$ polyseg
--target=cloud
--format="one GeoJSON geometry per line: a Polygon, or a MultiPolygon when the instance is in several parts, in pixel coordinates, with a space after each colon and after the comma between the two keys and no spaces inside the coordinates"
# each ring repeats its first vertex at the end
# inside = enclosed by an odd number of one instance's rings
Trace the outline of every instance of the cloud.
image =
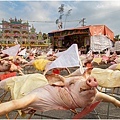
{"type": "Polygon", "coordinates": [[[110,28],[115,34],[120,34],[119,27],[120,21],[119,23],[120,15],[119,17],[120,6],[120,2],[118,1],[77,1],[79,0],[73,1],[51,1],[47,0],[49,1],[0,1],[0,20],[4,19],[3,18],[7,21],[9,21],[10,18],[13,18],[22,19],[24,23],[25,22],[28,21],[31,26],[33,24],[36,29],[37,32],[40,32],[39,31],[47,33],[53,31],[53,30],[57,30],[57,26],[55,22],[59,17],[58,8],[62,5],[60,4],[64,4],[64,15],[67,13],[68,10],[72,9],[70,14],[71,15],[67,16],[67,20],[63,15],[63,28],[72,28],[76,27],[81,26],[82,23],[79,23],[80,20],[84,18],[86,18],[85,21],[86,22],[85,25],[100,24],[104,24],[110,28]],[[66,20],[66,26],[65,23],[65,18],[66,20]]]}

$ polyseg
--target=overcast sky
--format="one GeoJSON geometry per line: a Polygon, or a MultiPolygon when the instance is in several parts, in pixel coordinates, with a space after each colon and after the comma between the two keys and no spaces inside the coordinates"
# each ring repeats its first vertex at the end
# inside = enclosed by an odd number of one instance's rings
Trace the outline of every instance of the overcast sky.
{"type": "Polygon", "coordinates": [[[105,25],[111,29],[114,33],[116,35],[120,34],[120,1],[95,1],[77,1],[79,0],[71,1],[60,1],[62,0],[56,1],[57,0],[51,1],[52,0],[44,1],[29,1],[20,0],[18,1],[0,1],[0,22],[1,22],[3,18],[4,20],[9,21],[10,18],[13,18],[14,20],[15,16],[18,20],[21,19],[25,22],[28,21],[31,26],[33,25],[36,29],[36,32],[42,31],[40,32],[44,33],[48,33],[54,30],[57,30],[58,28],[55,22],[59,17],[60,15],[58,11],[61,4],[64,4],[64,14],[62,19],[63,21],[63,29],[79,27],[82,24],[78,22],[83,18],[87,18],[85,20],[85,25],[94,25],[98,24],[105,25]],[[65,15],[66,15],[68,10],[69,10],[72,9],[70,14],[67,18],[66,23],[65,25],[65,15]]]}

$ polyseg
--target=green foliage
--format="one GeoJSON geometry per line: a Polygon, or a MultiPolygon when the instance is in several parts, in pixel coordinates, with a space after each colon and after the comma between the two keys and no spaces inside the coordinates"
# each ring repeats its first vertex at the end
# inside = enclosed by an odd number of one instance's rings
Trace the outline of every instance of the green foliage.
{"type": "Polygon", "coordinates": [[[43,36],[43,40],[47,39],[47,37],[48,37],[46,33],[43,33],[42,38],[43,36]]]}
{"type": "Polygon", "coordinates": [[[120,35],[116,35],[115,38],[116,42],[118,40],[120,40],[120,35]]]}

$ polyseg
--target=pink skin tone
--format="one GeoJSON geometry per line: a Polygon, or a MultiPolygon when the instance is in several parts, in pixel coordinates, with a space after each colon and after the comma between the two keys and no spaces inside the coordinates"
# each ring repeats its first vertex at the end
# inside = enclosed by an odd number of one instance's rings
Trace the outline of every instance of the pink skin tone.
{"type": "Polygon", "coordinates": [[[116,70],[117,64],[114,64],[110,66],[109,65],[108,69],[115,70],[116,70]]]}
{"type": "Polygon", "coordinates": [[[32,91],[27,95],[20,99],[18,99],[7,102],[0,104],[0,115],[3,115],[13,110],[23,109],[21,110],[23,111],[28,108],[29,108],[42,111],[47,111],[55,109],[57,110],[60,109],[65,110],[74,109],[81,107],[85,108],[84,107],[88,106],[93,103],[97,101],[101,101],[113,103],[116,106],[120,107],[120,101],[119,101],[113,97],[110,96],[100,92],[96,90],[97,84],[97,82],[95,78],[91,77],[88,77],[85,73],[84,76],[78,76],[65,78],[65,77],[58,75],[56,77],[52,76],[46,77],[50,79],[47,80],[49,81],[53,80],[57,82],[51,82],[51,85],[49,84],[36,89],[32,91]],[[60,81],[57,81],[58,80],[60,81]]]}
{"type": "Polygon", "coordinates": [[[19,67],[21,66],[16,66],[13,62],[5,60],[1,60],[0,63],[0,72],[11,72],[15,71],[21,74],[22,76],[23,74],[21,70],[23,69],[19,67]]]}
{"type": "Polygon", "coordinates": [[[5,60],[1,60],[0,63],[0,72],[4,72],[9,71],[11,67],[11,63],[5,60]]]}

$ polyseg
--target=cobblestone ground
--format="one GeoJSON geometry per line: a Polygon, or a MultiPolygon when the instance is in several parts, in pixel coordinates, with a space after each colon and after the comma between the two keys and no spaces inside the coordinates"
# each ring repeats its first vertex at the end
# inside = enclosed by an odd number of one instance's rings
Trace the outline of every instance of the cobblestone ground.
{"type": "MultiPolygon", "coordinates": [[[[70,111],[71,110],[64,111],[66,110],[51,110],[53,111],[44,112],[42,113],[38,111],[34,113],[34,115],[30,116],[32,115],[28,114],[24,117],[19,116],[19,115],[17,116],[18,111],[13,111],[8,114],[9,115],[1,116],[0,119],[72,119],[74,115],[75,114],[70,111]]],[[[107,103],[105,103],[101,102],[93,111],[84,117],[84,119],[120,119],[120,108],[116,108],[114,105],[107,103]]],[[[26,68],[24,71],[25,74],[39,72],[37,71],[33,68],[32,67],[30,68],[26,68]]],[[[116,94],[113,94],[116,98],[120,100],[120,92],[119,88],[116,88],[114,93],[116,94]]],[[[105,94],[111,94],[112,90],[113,89],[101,89],[104,90],[102,91],[107,93],[105,94]]],[[[10,98],[10,93],[8,93],[2,102],[8,101],[10,98]]],[[[66,71],[62,71],[62,73],[60,73],[64,75],[68,73],[66,71]]],[[[1,90],[0,91],[0,96],[2,96],[3,95],[1,94],[5,91],[1,90]]],[[[70,69],[70,71],[74,71],[76,68],[72,69],[70,69]]],[[[77,111],[81,111],[81,109],[77,109],[77,111]]],[[[1,97],[0,101],[1,99],[2,101],[2,97],[1,97]]],[[[100,89],[99,87],[98,89],[100,89]]]]}

